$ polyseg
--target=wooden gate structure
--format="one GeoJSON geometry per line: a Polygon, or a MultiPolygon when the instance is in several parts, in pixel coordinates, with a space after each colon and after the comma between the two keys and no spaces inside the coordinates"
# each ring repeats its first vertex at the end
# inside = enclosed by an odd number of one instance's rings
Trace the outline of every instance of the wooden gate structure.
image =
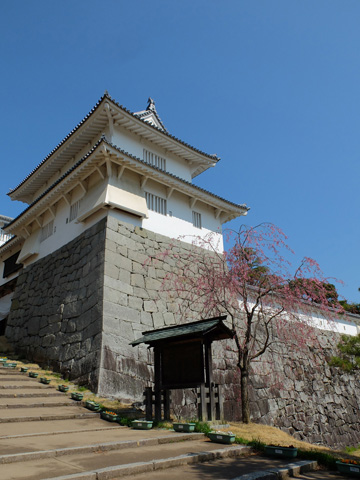
{"type": "Polygon", "coordinates": [[[145,390],[146,420],[153,420],[153,404],[155,408],[155,421],[170,420],[170,390],[175,389],[195,388],[200,398],[198,414],[200,420],[214,420],[222,417],[222,402],[221,387],[213,383],[212,352],[211,345],[213,341],[233,338],[233,332],[223,322],[227,316],[221,316],[190,323],[143,332],[143,336],[130,344],[134,346],[146,343],[150,348],[154,348],[154,391],[150,386],[145,390]]]}

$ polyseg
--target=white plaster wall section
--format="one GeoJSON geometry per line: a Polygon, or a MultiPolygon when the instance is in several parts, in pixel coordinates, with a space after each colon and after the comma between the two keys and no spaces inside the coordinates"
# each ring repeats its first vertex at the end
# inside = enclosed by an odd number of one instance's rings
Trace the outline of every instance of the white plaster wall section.
{"type": "Polygon", "coordinates": [[[158,155],[166,159],[166,170],[171,173],[189,182],[192,182],[190,167],[188,163],[182,159],[151,143],[142,139],[138,136],[129,132],[122,128],[116,127],[114,129],[112,142],[121,149],[143,160],[143,150],[145,149],[158,155]]]}
{"type": "MultiPolygon", "coordinates": [[[[53,233],[51,236],[39,243],[39,250],[37,255],[30,258],[28,262],[24,262],[26,266],[53,252],[74,239],[86,230],[98,222],[103,217],[108,213],[105,211],[100,211],[91,216],[85,223],[77,223],[75,219],[71,222],[69,221],[70,211],[70,207],[64,200],[58,204],[56,211],[56,216],[54,220],[54,228],[53,233]]],[[[31,235],[39,235],[39,231],[37,230],[31,235]]]]}
{"type": "MultiPolygon", "coordinates": [[[[320,330],[336,332],[336,333],[355,336],[359,333],[359,327],[357,323],[351,320],[351,316],[346,314],[336,314],[335,312],[331,312],[326,316],[325,312],[321,311],[315,307],[313,307],[311,316],[306,313],[300,313],[296,314],[300,321],[312,327],[320,330]]],[[[284,320],[291,322],[291,317],[285,312],[282,316],[284,320]]],[[[243,304],[242,300],[239,300],[239,306],[240,310],[243,310],[243,304]]],[[[249,308],[253,308],[254,304],[253,302],[248,301],[249,308]]],[[[268,310],[269,315],[275,311],[269,307],[268,310]]]]}
{"type": "Polygon", "coordinates": [[[135,226],[142,227],[142,219],[139,217],[128,212],[113,209],[108,212],[108,216],[113,218],[120,222],[125,223],[127,223],[135,226]]]}
{"type": "MultiPolygon", "coordinates": [[[[198,228],[193,225],[192,220],[192,210],[189,203],[188,197],[176,191],[167,201],[167,215],[162,214],[149,210],[149,218],[143,220],[142,226],[148,230],[173,238],[179,238],[188,243],[193,243],[195,237],[199,237],[203,238],[213,233],[215,242],[217,246],[218,251],[223,251],[223,246],[222,229],[219,219],[216,219],[212,208],[205,205],[201,202],[195,204],[196,209],[202,216],[202,222],[203,228],[198,228]]],[[[166,188],[154,182],[149,181],[146,185],[145,190],[166,199],[166,188]]]]}

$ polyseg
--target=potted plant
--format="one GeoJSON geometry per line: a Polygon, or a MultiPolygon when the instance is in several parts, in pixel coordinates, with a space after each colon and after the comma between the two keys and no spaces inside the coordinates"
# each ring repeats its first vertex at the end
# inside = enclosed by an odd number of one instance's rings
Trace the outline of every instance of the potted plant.
{"type": "Polygon", "coordinates": [[[58,390],[61,392],[68,392],[69,388],[70,387],[64,384],[60,384],[59,386],[58,384],[58,390]]]}
{"type": "Polygon", "coordinates": [[[291,445],[292,446],[287,447],[272,445],[266,445],[265,448],[265,454],[275,456],[290,458],[295,458],[297,455],[297,448],[291,445]]]}
{"type": "Polygon", "coordinates": [[[189,433],[194,432],[196,424],[197,423],[189,422],[173,422],[173,429],[177,432],[184,432],[189,433]]]}
{"type": "Polygon", "coordinates": [[[28,373],[29,377],[33,378],[37,378],[38,377],[38,373],[36,372],[31,371],[28,373]]]}
{"type": "Polygon", "coordinates": [[[212,442],[226,444],[230,444],[234,443],[235,439],[235,434],[234,434],[230,431],[227,432],[223,431],[212,431],[207,434],[209,438],[212,442]]]}
{"type": "Polygon", "coordinates": [[[28,367],[22,367],[21,366],[20,371],[26,373],[28,371],[28,367]]]}
{"type": "Polygon", "coordinates": [[[153,421],[139,420],[135,420],[133,421],[132,422],[132,428],[136,429],[147,430],[152,428],[153,426],[153,421]]]}
{"type": "Polygon", "coordinates": [[[51,380],[45,377],[40,377],[40,383],[46,384],[50,384],[50,382],[51,380]]]}
{"type": "Polygon", "coordinates": [[[14,368],[18,365],[16,364],[18,363],[8,362],[7,361],[3,363],[3,367],[8,368],[14,368]]]}
{"type": "Polygon", "coordinates": [[[83,398],[83,394],[78,392],[71,392],[71,398],[77,401],[81,401],[83,398]]]}
{"type": "Polygon", "coordinates": [[[85,404],[86,408],[87,408],[92,411],[99,411],[101,407],[100,406],[99,404],[93,401],[87,400],[86,400],[85,404]]]}
{"type": "Polygon", "coordinates": [[[106,420],[110,422],[116,422],[118,418],[118,414],[115,412],[104,410],[106,411],[102,411],[100,415],[102,419],[106,420]]]}
{"type": "Polygon", "coordinates": [[[336,461],[337,470],[342,473],[348,474],[355,477],[360,477],[360,462],[358,461],[346,459],[341,459],[340,461],[336,461]]]}

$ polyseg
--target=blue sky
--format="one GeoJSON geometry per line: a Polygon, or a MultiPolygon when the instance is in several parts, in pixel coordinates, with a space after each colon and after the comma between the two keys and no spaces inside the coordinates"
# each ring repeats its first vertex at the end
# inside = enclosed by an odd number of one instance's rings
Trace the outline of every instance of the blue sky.
{"type": "MultiPolygon", "coordinates": [[[[26,206],[18,202],[11,202],[6,193],[20,182],[70,131],[89,112],[106,89],[120,103],[133,111],[145,109],[149,95],[155,99],[158,112],[169,132],[205,152],[218,154],[222,159],[217,166],[196,179],[196,183],[234,202],[247,204],[251,209],[245,222],[252,225],[267,221],[275,223],[285,231],[298,261],[304,256],[313,257],[319,262],[326,276],[342,279],[346,285],[337,288],[349,301],[360,302],[359,254],[360,226],[359,216],[360,148],[360,2],[356,0],[216,0],[132,0],[82,0],[57,2],[45,0],[14,0],[0,4],[1,108],[1,141],[0,214],[17,216],[26,206]]],[[[236,229],[242,222],[237,220],[228,225],[236,229]]]]}

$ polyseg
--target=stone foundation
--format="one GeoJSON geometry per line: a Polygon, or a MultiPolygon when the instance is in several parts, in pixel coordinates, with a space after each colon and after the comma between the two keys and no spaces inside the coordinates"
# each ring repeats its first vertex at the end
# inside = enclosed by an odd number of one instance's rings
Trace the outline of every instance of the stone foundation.
{"type": "Polygon", "coordinates": [[[6,336],[18,353],[30,360],[52,368],[63,373],[67,378],[75,379],[80,383],[87,384],[97,390],[101,349],[104,255],[105,231],[106,221],[103,220],[67,245],[24,269],[18,278],[6,330],[6,336]]]}
{"type": "MultiPolygon", "coordinates": [[[[189,245],[118,221],[110,216],[103,220],[66,246],[26,268],[18,279],[6,334],[11,343],[29,359],[50,365],[80,382],[90,385],[94,391],[131,403],[142,400],[144,388],[152,385],[153,371],[152,352],[143,345],[133,348],[129,343],[141,336],[142,332],[175,324],[177,320],[177,299],[170,299],[160,288],[166,274],[176,267],[173,259],[148,261],[171,247],[180,255],[190,249],[189,245]]],[[[302,440],[336,446],[360,443],[360,390],[358,378],[328,367],[320,350],[328,356],[332,355],[339,338],[335,333],[317,331],[322,348],[308,345],[298,352],[285,344],[278,343],[272,352],[267,352],[254,367],[250,388],[252,421],[276,426],[302,440]]],[[[232,341],[213,343],[213,349],[215,382],[225,386],[225,416],[227,420],[240,420],[240,392],[232,341]]],[[[201,313],[189,311],[189,322],[201,318],[201,313]]]]}

